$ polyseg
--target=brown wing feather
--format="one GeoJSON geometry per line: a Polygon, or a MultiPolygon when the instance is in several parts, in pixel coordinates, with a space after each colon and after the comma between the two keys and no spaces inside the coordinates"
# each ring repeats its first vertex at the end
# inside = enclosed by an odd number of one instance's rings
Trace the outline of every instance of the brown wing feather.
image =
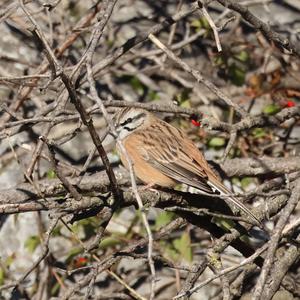
{"type": "Polygon", "coordinates": [[[140,134],[147,135],[148,142],[144,145],[147,154],[144,158],[151,165],[167,176],[172,178],[177,181],[194,187],[205,193],[211,194],[215,193],[207,182],[211,176],[216,177],[209,167],[205,159],[196,147],[185,135],[182,131],[160,120],[158,124],[156,123],[140,134]],[[168,141],[165,139],[171,139],[168,141]]]}

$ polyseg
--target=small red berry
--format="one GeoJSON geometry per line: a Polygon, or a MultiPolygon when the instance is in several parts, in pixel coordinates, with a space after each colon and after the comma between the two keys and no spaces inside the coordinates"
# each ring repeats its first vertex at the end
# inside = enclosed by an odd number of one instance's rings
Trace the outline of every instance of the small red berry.
{"type": "Polygon", "coordinates": [[[296,105],[295,102],[294,102],[290,100],[286,102],[286,107],[294,107],[296,105]]]}
{"type": "Polygon", "coordinates": [[[83,257],[77,257],[75,260],[75,266],[78,267],[84,266],[88,261],[87,258],[83,257]]]}
{"type": "Polygon", "coordinates": [[[202,124],[194,119],[192,119],[191,122],[194,126],[198,127],[202,124]]]}

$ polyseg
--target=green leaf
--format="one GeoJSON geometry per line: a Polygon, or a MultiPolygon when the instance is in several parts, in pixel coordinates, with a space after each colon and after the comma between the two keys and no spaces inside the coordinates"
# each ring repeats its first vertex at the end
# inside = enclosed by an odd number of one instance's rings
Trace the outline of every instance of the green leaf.
{"type": "Polygon", "coordinates": [[[180,107],[185,108],[190,108],[191,107],[190,102],[189,100],[185,100],[187,101],[183,101],[180,103],[180,107]]]}
{"type": "Polygon", "coordinates": [[[248,185],[249,187],[249,184],[251,184],[253,180],[251,177],[246,177],[241,180],[241,185],[244,190],[248,185]]]}
{"type": "Polygon", "coordinates": [[[149,97],[150,101],[156,101],[160,99],[160,98],[159,94],[155,91],[150,91],[149,93],[149,97]]]}
{"type": "Polygon", "coordinates": [[[245,62],[249,61],[249,55],[247,51],[243,50],[242,51],[234,55],[235,58],[242,62],[245,62]]]}
{"type": "Polygon", "coordinates": [[[33,253],[37,247],[40,243],[40,238],[37,236],[30,236],[25,242],[25,248],[31,253],[33,253]]]}
{"type": "Polygon", "coordinates": [[[53,230],[51,236],[54,237],[61,236],[61,226],[56,226],[53,230]]]}
{"type": "Polygon", "coordinates": [[[108,39],[106,42],[108,47],[111,48],[114,44],[115,41],[111,39],[108,39]]]}
{"type": "Polygon", "coordinates": [[[92,221],[91,222],[83,224],[82,223],[82,228],[84,232],[84,240],[87,240],[96,234],[96,228],[92,221]]]}
{"type": "Polygon", "coordinates": [[[214,64],[219,67],[224,66],[226,61],[225,60],[223,56],[221,55],[216,55],[214,59],[214,64]]]}
{"type": "Polygon", "coordinates": [[[51,170],[48,170],[47,174],[47,178],[50,179],[55,179],[57,176],[54,170],[50,169],[51,170]]]}
{"type": "Polygon", "coordinates": [[[201,17],[203,18],[196,19],[191,22],[191,26],[195,28],[196,30],[205,29],[211,29],[211,28],[206,18],[205,17],[201,17]]]}
{"type": "Polygon", "coordinates": [[[240,238],[242,241],[249,245],[250,244],[251,244],[249,236],[245,235],[242,235],[240,238]]]}
{"type": "Polygon", "coordinates": [[[209,140],[208,145],[208,146],[213,147],[221,147],[225,145],[225,139],[221,137],[213,137],[213,138],[209,140]]]}
{"type": "Polygon", "coordinates": [[[51,293],[52,296],[56,295],[59,291],[61,287],[61,283],[57,282],[56,282],[51,289],[50,293],[51,293]]]}
{"type": "Polygon", "coordinates": [[[86,240],[95,235],[98,227],[99,227],[100,219],[96,217],[91,217],[89,218],[83,219],[73,224],[72,227],[73,232],[77,234],[80,232],[84,232],[84,236],[83,240],[86,240]]]}
{"type": "Polygon", "coordinates": [[[135,76],[129,75],[124,75],[123,77],[122,75],[120,79],[124,82],[128,83],[133,89],[134,90],[140,95],[144,93],[145,87],[143,83],[135,76]]]}
{"type": "Polygon", "coordinates": [[[178,251],[175,250],[173,245],[164,241],[161,241],[160,244],[160,249],[163,249],[164,255],[169,258],[173,260],[178,261],[179,257],[179,255],[178,251]]]}
{"type": "Polygon", "coordinates": [[[6,258],[5,262],[5,266],[8,268],[10,267],[13,262],[14,262],[16,257],[15,253],[12,254],[6,258]]]}
{"type": "Polygon", "coordinates": [[[227,219],[220,217],[216,217],[216,216],[212,218],[212,222],[216,224],[223,229],[226,230],[230,231],[231,229],[235,227],[235,225],[234,221],[230,220],[231,219],[227,219]]]}
{"type": "Polygon", "coordinates": [[[233,64],[229,66],[229,68],[228,72],[231,82],[232,80],[232,83],[238,86],[240,86],[244,84],[245,80],[245,70],[244,70],[236,65],[237,64],[233,64]]]}
{"type": "Polygon", "coordinates": [[[111,236],[113,237],[108,237],[103,239],[100,244],[99,247],[101,249],[107,249],[105,248],[113,247],[117,245],[121,244],[121,240],[119,238],[115,237],[111,236]]]}
{"type": "Polygon", "coordinates": [[[234,185],[239,185],[240,183],[240,179],[237,177],[233,177],[231,180],[234,185]]]}
{"type": "Polygon", "coordinates": [[[173,242],[173,244],[175,249],[180,253],[182,258],[189,262],[192,262],[193,257],[192,252],[190,236],[188,232],[184,232],[181,237],[182,238],[176,239],[173,242]]]}
{"type": "Polygon", "coordinates": [[[5,279],[5,273],[4,269],[0,267],[0,285],[1,287],[4,283],[5,279]]]}
{"type": "Polygon", "coordinates": [[[255,128],[254,130],[253,128],[252,134],[254,137],[254,138],[258,139],[256,138],[261,138],[266,136],[266,133],[264,129],[262,128],[255,128]]]}
{"type": "Polygon", "coordinates": [[[137,93],[142,94],[144,93],[144,86],[138,78],[134,76],[132,76],[130,80],[130,83],[132,87],[137,93]]]}
{"type": "Polygon", "coordinates": [[[177,103],[178,101],[179,106],[184,107],[190,107],[190,94],[191,90],[187,89],[184,89],[183,91],[175,96],[177,103]]]}
{"type": "Polygon", "coordinates": [[[196,19],[191,22],[191,26],[197,29],[199,29],[201,27],[201,23],[200,19],[196,19]]]}
{"type": "Polygon", "coordinates": [[[164,226],[168,224],[174,219],[175,215],[173,212],[167,212],[163,211],[165,212],[160,213],[155,220],[155,228],[158,230],[164,226]]]}
{"type": "Polygon", "coordinates": [[[266,106],[265,106],[263,110],[263,114],[264,113],[268,115],[273,115],[279,112],[280,111],[280,107],[278,105],[274,104],[270,104],[266,106]]]}

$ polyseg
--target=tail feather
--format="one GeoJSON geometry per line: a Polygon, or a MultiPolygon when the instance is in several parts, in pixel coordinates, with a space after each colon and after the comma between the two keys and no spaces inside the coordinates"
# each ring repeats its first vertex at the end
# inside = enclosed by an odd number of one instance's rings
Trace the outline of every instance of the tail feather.
{"type": "MultiPolygon", "coordinates": [[[[261,223],[259,219],[243,204],[236,198],[234,197],[229,196],[224,199],[225,202],[228,202],[233,204],[251,218],[257,225],[261,225],[261,223]]],[[[221,183],[219,182],[214,182],[216,183],[210,181],[206,182],[212,187],[210,188],[217,190],[222,196],[226,196],[230,195],[230,191],[228,191],[226,187],[221,183]]]]}

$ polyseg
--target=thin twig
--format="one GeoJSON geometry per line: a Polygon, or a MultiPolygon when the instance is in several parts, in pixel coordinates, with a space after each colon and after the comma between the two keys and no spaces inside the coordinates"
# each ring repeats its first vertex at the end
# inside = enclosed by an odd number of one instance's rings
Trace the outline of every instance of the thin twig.
{"type": "Polygon", "coordinates": [[[49,250],[49,242],[51,235],[51,234],[55,228],[61,216],[57,216],[59,217],[54,217],[50,222],[47,232],[45,234],[45,238],[42,244],[41,245],[42,253],[40,254],[38,258],[26,272],[15,282],[9,284],[3,285],[0,287],[0,291],[3,290],[10,288],[17,288],[27,277],[30,273],[34,271],[41,262],[45,259],[48,254],[49,250]]]}
{"type": "Polygon", "coordinates": [[[236,2],[237,1],[229,0],[216,0],[225,7],[235,11],[237,12],[257,30],[261,31],[265,37],[269,40],[295,54],[299,57],[300,57],[300,50],[297,46],[292,44],[288,39],[271,30],[271,27],[267,24],[262,21],[257,17],[249,11],[247,7],[236,2]]]}
{"type": "Polygon", "coordinates": [[[197,291],[204,286],[216,279],[221,277],[222,276],[232,272],[238,269],[247,264],[251,263],[258,257],[267,249],[266,244],[259,249],[252,255],[246,259],[243,260],[239,265],[230,267],[223,270],[219,272],[219,273],[197,285],[190,290],[184,293],[179,294],[176,296],[172,298],[175,299],[173,300],[182,298],[182,297],[191,295],[197,291]]]}
{"type": "Polygon", "coordinates": [[[205,5],[202,0],[200,0],[198,1],[199,7],[202,13],[208,22],[210,26],[213,31],[214,36],[218,52],[221,52],[222,50],[222,48],[218,32],[218,29],[214,22],[210,16],[205,6],[205,5]]]}
{"type": "Polygon", "coordinates": [[[187,72],[191,74],[197,81],[203,84],[227,104],[231,107],[233,107],[241,116],[245,117],[247,114],[244,110],[236,104],[210,81],[204,78],[200,71],[194,69],[177,56],[170,50],[158,39],[152,34],[151,35],[150,33],[149,38],[155,45],[166,53],[169,58],[175,62],[187,72]]]}
{"type": "Polygon", "coordinates": [[[274,229],[268,249],[268,250],[264,265],[261,272],[258,280],[256,286],[253,296],[253,300],[257,300],[261,299],[262,293],[270,271],[273,263],[275,259],[275,255],[278,244],[282,235],[283,230],[287,223],[289,217],[295,208],[300,198],[300,179],[295,181],[293,190],[290,198],[287,204],[283,209],[281,213],[280,217],[274,229]]]}
{"type": "Polygon", "coordinates": [[[132,288],[121,278],[115,273],[109,270],[105,271],[112,277],[115,279],[123,286],[129,291],[133,298],[137,299],[138,300],[146,300],[146,298],[145,298],[140,295],[132,288]]]}
{"type": "MultiPolygon", "coordinates": [[[[152,257],[153,245],[153,239],[151,230],[143,207],[143,203],[139,194],[138,191],[133,168],[132,162],[123,144],[120,140],[117,140],[117,145],[124,155],[126,159],[128,164],[132,187],[134,193],[141,213],[143,222],[147,233],[149,242],[148,245],[148,258],[151,274],[152,275],[151,282],[151,288],[150,299],[154,299],[155,287],[155,271],[154,262],[152,257]]],[[[87,69],[88,77],[90,85],[91,92],[94,98],[102,111],[105,118],[107,122],[111,132],[114,136],[118,136],[115,127],[110,118],[107,112],[103,103],[99,97],[96,90],[94,81],[92,75],[92,70],[91,66],[87,62],[87,69]]]]}
{"type": "Polygon", "coordinates": [[[53,169],[54,169],[57,176],[60,179],[64,186],[67,190],[73,197],[76,201],[81,201],[82,197],[76,189],[68,180],[63,174],[61,170],[59,169],[58,165],[58,161],[55,156],[54,143],[46,138],[42,136],[40,138],[47,146],[49,150],[50,156],[51,161],[53,169]]]}
{"type": "MultiPolygon", "coordinates": [[[[148,248],[148,258],[151,274],[152,275],[151,282],[151,286],[150,299],[154,299],[155,291],[155,271],[154,262],[152,257],[153,245],[153,239],[151,230],[145,213],[143,207],[143,203],[140,196],[138,192],[133,168],[131,160],[124,146],[120,140],[117,140],[117,144],[126,158],[128,163],[130,174],[131,181],[133,190],[138,203],[138,205],[142,215],[143,223],[147,232],[148,237],[149,241],[148,248]]],[[[114,125],[102,101],[98,95],[96,88],[95,83],[93,76],[92,65],[92,60],[95,49],[98,42],[102,35],[104,26],[106,23],[102,21],[103,25],[101,27],[100,23],[95,29],[93,37],[90,43],[90,48],[87,57],[86,68],[87,66],[87,75],[90,87],[91,94],[101,110],[106,121],[109,127],[111,133],[116,137],[118,136],[114,125]]],[[[110,3],[110,6],[107,5],[107,16],[111,15],[114,4],[116,1],[110,3]]]]}
{"type": "Polygon", "coordinates": [[[229,140],[225,149],[222,157],[220,162],[222,163],[220,164],[223,164],[228,156],[235,142],[237,137],[237,133],[236,131],[232,131],[230,135],[230,136],[229,140]]]}

